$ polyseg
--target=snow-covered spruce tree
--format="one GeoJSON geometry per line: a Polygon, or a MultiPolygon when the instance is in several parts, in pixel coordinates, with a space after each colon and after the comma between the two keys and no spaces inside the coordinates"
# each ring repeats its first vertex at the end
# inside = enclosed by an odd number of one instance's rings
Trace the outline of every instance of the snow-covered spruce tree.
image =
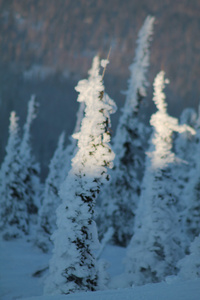
{"type": "MultiPolygon", "coordinates": [[[[61,184],[67,176],[68,173],[71,167],[71,161],[77,150],[77,140],[70,136],[70,142],[64,150],[64,137],[61,136],[59,141],[58,146],[51,161],[49,169],[49,174],[46,180],[42,204],[39,214],[38,228],[36,236],[36,245],[40,248],[45,252],[48,252],[51,248],[52,242],[50,237],[56,228],[56,216],[54,213],[52,217],[52,211],[56,211],[57,208],[60,203],[60,198],[58,194],[61,184]]],[[[85,104],[84,102],[80,102],[78,110],[76,116],[76,122],[73,134],[79,132],[82,120],[84,116],[85,104]]],[[[91,77],[93,76],[92,69],[89,73],[89,81],[94,79],[91,77]]]]}
{"type": "Polygon", "coordinates": [[[135,232],[127,249],[126,268],[127,279],[130,285],[142,285],[148,283],[163,281],[166,276],[178,273],[176,266],[178,260],[184,256],[186,247],[184,237],[182,240],[182,229],[179,220],[179,215],[178,211],[179,201],[175,185],[176,181],[172,174],[171,169],[175,166],[176,162],[175,155],[172,151],[173,142],[172,137],[174,131],[179,132],[183,132],[187,130],[194,133],[193,129],[186,125],[178,125],[178,119],[171,117],[167,114],[167,106],[165,102],[165,95],[163,91],[166,82],[164,79],[164,73],[162,70],[156,77],[154,83],[154,95],[153,99],[158,110],[151,118],[150,122],[154,129],[151,140],[150,151],[146,160],[146,169],[142,186],[142,192],[135,218],[135,232]]]}
{"type": "MultiPolygon", "coordinates": [[[[31,139],[30,131],[32,122],[37,116],[38,104],[35,99],[35,95],[32,95],[28,103],[28,109],[26,121],[24,127],[24,131],[19,151],[20,167],[20,181],[24,183],[23,188],[22,194],[23,192],[23,200],[26,203],[29,216],[29,223],[35,226],[37,220],[37,216],[38,208],[40,205],[41,185],[39,177],[40,169],[39,164],[35,160],[33,155],[30,141],[31,139]]],[[[30,231],[32,227],[29,226],[30,231]]]]}
{"type": "Polygon", "coordinates": [[[185,256],[183,259],[178,262],[178,267],[180,270],[178,274],[178,276],[180,279],[189,280],[200,278],[200,235],[198,236],[197,236],[191,244],[190,247],[190,254],[185,256]]]}
{"type": "Polygon", "coordinates": [[[183,217],[186,228],[187,234],[191,242],[192,241],[193,241],[195,237],[199,235],[200,233],[200,162],[199,158],[200,148],[200,127],[198,124],[198,128],[196,128],[196,141],[195,145],[193,142],[194,148],[197,151],[194,153],[195,163],[195,167],[190,170],[188,182],[184,190],[184,196],[186,207],[183,217]]]}
{"type": "Polygon", "coordinates": [[[196,135],[194,136],[189,133],[185,133],[181,136],[176,139],[176,146],[175,148],[178,156],[187,162],[178,166],[174,171],[180,186],[181,190],[181,196],[183,203],[183,210],[181,216],[182,221],[185,225],[187,234],[190,240],[193,241],[195,237],[200,234],[200,169],[199,153],[200,149],[200,115],[197,115],[194,109],[188,108],[184,110],[180,120],[182,124],[185,121],[193,127],[196,131],[196,135]]]}
{"type": "Polygon", "coordinates": [[[25,202],[23,201],[22,192],[23,186],[22,188],[23,183],[19,182],[20,167],[19,150],[20,139],[19,134],[18,119],[15,112],[11,112],[10,119],[9,136],[8,143],[6,149],[6,155],[1,167],[0,174],[0,228],[2,235],[4,239],[8,239],[21,236],[23,234],[28,234],[28,216],[25,202]]]}
{"type": "MultiPolygon", "coordinates": [[[[186,186],[190,176],[190,171],[195,167],[196,161],[195,162],[196,144],[197,136],[190,133],[190,132],[186,131],[186,132],[177,135],[177,138],[176,138],[174,143],[175,147],[175,152],[177,156],[177,157],[181,159],[181,162],[174,171],[174,176],[178,177],[177,178],[180,189],[180,195],[184,195],[184,191],[185,187],[186,186]]],[[[197,115],[195,110],[191,108],[188,108],[184,109],[180,117],[180,124],[187,124],[191,126],[192,128],[196,129],[197,119],[197,115]]]]}
{"type": "Polygon", "coordinates": [[[144,168],[144,147],[146,140],[146,126],[140,120],[138,115],[142,100],[146,95],[146,89],[147,83],[146,74],[149,64],[149,47],[153,30],[154,17],[148,16],[145,21],[139,33],[136,52],[134,61],[130,68],[131,75],[128,84],[128,89],[125,104],[119,122],[113,142],[113,149],[116,155],[114,163],[114,167],[111,171],[111,180],[110,184],[104,187],[100,195],[98,202],[100,206],[97,219],[100,241],[111,226],[114,229],[112,241],[116,245],[126,246],[130,240],[133,234],[135,212],[140,194],[140,178],[144,168]]]}
{"type": "Polygon", "coordinates": [[[85,102],[85,117],[83,118],[80,132],[75,134],[74,138],[78,139],[78,150],[72,161],[72,167],[66,179],[62,185],[60,193],[62,201],[61,205],[57,209],[57,229],[53,235],[54,247],[53,256],[50,262],[49,275],[46,282],[44,293],[55,294],[66,294],[81,291],[94,291],[101,288],[103,274],[99,270],[93,251],[98,245],[98,241],[96,224],[93,219],[95,200],[102,184],[108,180],[107,168],[112,167],[112,163],[114,156],[109,144],[110,138],[110,134],[108,129],[110,125],[110,120],[109,115],[114,111],[115,107],[114,103],[104,92],[104,88],[102,78],[99,74],[99,57],[94,57],[91,73],[94,80],[83,80],[78,83],[76,89],[79,93],[78,102],[85,102]]]}
{"type": "Polygon", "coordinates": [[[63,166],[65,163],[65,156],[64,145],[65,135],[63,131],[59,138],[58,145],[50,162],[49,167],[49,172],[47,177],[45,181],[44,190],[42,197],[42,205],[39,211],[38,216],[38,221],[35,240],[36,245],[40,248],[45,252],[47,252],[51,249],[52,245],[52,240],[51,242],[50,237],[56,228],[56,214],[55,212],[61,201],[59,194],[60,185],[64,180],[64,172],[62,172],[63,166]]]}

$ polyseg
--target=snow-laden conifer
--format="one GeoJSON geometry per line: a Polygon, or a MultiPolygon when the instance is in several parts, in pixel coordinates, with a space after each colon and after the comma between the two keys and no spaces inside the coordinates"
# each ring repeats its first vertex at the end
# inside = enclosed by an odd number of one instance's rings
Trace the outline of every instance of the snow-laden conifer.
{"type": "Polygon", "coordinates": [[[178,219],[179,214],[178,211],[179,201],[176,189],[176,180],[173,178],[171,170],[174,166],[176,162],[175,155],[172,151],[173,141],[173,132],[183,132],[187,130],[194,134],[194,130],[186,125],[178,125],[178,120],[172,117],[167,114],[167,105],[165,101],[165,95],[163,91],[166,81],[162,70],[156,77],[154,83],[154,95],[153,99],[158,110],[151,118],[150,122],[154,129],[151,140],[149,152],[146,161],[146,169],[143,181],[142,192],[136,215],[135,224],[135,231],[127,251],[126,264],[126,269],[129,285],[142,285],[147,283],[163,281],[166,276],[178,273],[176,266],[178,260],[184,256],[185,252],[185,241],[182,237],[182,229],[178,219]]]}
{"type": "Polygon", "coordinates": [[[186,185],[185,186],[184,193],[184,197],[186,208],[183,215],[184,223],[186,227],[187,234],[191,242],[192,241],[193,241],[195,237],[199,235],[200,233],[200,161],[199,157],[200,149],[200,127],[198,123],[197,122],[196,133],[197,131],[196,136],[195,143],[193,143],[193,147],[195,151],[193,157],[193,158],[195,162],[194,168],[191,168],[190,172],[189,173],[189,179],[186,185]]]}
{"type": "Polygon", "coordinates": [[[45,182],[44,188],[44,192],[42,198],[42,205],[39,211],[38,215],[38,221],[35,240],[36,245],[40,248],[45,252],[47,252],[51,249],[52,245],[52,240],[51,242],[50,237],[56,229],[56,210],[60,203],[61,202],[59,194],[60,185],[64,180],[63,176],[64,176],[63,170],[63,166],[65,163],[65,154],[64,147],[65,135],[63,131],[59,138],[57,147],[51,160],[49,166],[49,172],[45,182]]]}
{"type": "Polygon", "coordinates": [[[178,267],[180,270],[178,276],[180,279],[189,280],[200,278],[200,235],[198,236],[197,236],[191,244],[190,247],[190,254],[185,256],[183,259],[178,262],[178,267]]]}
{"type": "Polygon", "coordinates": [[[15,112],[11,112],[10,118],[9,135],[8,143],[6,147],[6,155],[2,164],[0,172],[0,227],[2,234],[5,239],[9,239],[14,237],[18,237],[28,233],[28,215],[26,205],[23,199],[22,195],[23,183],[19,183],[20,167],[21,163],[19,159],[19,147],[20,141],[19,132],[18,119],[15,112]]]}
{"type": "Polygon", "coordinates": [[[178,166],[174,171],[174,173],[177,178],[179,184],[180,190],[180,196],[182,200],[183,206],[183,210],[181,213],[181,218],[184,224],[186,229],[187,235],[190,241],[193,241],[195,237],[200,234],[200,172],[199,152],[200,150],[200,114],[197,114],[194,109],[190,108],[186,108],[183,112],[180,119],[180,123],[186,122],[192,126],[196,131],[196,135],[192,135],[191,133],[187,132],[177,137],[175,145],[175,149],[178,156],[186,162],[178,166]]]}
{"type": "MultiPolygon", "coordinates": [[[[197,138],[197,135],[190,134],[192,133],[187,131],[181,134],[178,134],[174,144],[175,152],[178,158],[181,160],[179,165],[174,170],[174,174],[177,178],[177,184],[179,185],[180,191],[180,197],[184,197],[184,193],[185,187],[186,187],[189,180],[190,174],[192,169],[195,168],[196,163],[195,158],[197,138]]],[[[197,115],[196,111],[192,108],[188,108],[184,109],[180,117],[180,124],[187,124],[191,126],[192,128],[196,129],[197,127],[197,115]]]]}
{"type": "MultiPolygon", "coordinates": [[[[38,104],[35,99],[35,95],[32,95],[28,103],[28,108],[26,121],[24,125],[23,131],[23,135],[22,140],[19,151],[20,167],[20,180],[24,183],[23,188],[23,200],[26,203],[29,216],[29,223],[35,226],[37,218],[38,207],[40,206],[41,185],[39,177],[40,169],[39,165],[36,161],[34,156],[32,152],[31,141],[31,134],[30,132],[33,120],[37,117],[38,104]]],[[[29,226],[29,229],[33,228],[29,226]]]]}
{"type": "Polygon", "coordinates": [[[149,47],[153,30],[154,17],[148,16],[145,21],[138,35],[137,45],[134,62],[130,67],[130,78],[128,84],[128,88],[125,102],[113,142],[113,149],[116,155],[113,169],[111,172],[111,183],[103,189],[99,201],[100,204],[98,220],[99,234],[101,240],[106,232],[112,226],[114,230],[113,237],[113,243],[123,246],[126,246],[133,234],[133,228],[135,213],[140,193],[140,179],[144,166],[144,147],[146,140],[146,126],[140,120],[138,115],[142,100],[146,95],[146,90],[147,82],[146,75],[149,64],[149,56],[150,54],[149,47]]]}
{"type": "Polygon", "coordinates": [[[61,205],[57,209],[57,229],[53,235],[54,247],[53,256],[50,262],[49,276],[46,282],[45,289],[45,293],[58,294],[66,294],[81,291],[94,291],[100,289],[102,280],[95,258],[94,251],[99,246],[96,225],[94,219],[94,207],[96,198],[102,184],[108,180],[107,168],[112,167],[112,163],[114,156],[109,144],[110,138],[110,134],[108,129],[110,125],[110,120],[109,116],[114,110],[114,103],[105,93],[102,78],[99,74],[99,58],[95,56],[90,74],[92,74],[93,80],[81,80],[75,89],[79,92],[78,101],[86,103],[85,116],[82,122],[80,131],[72,136],[78,140],[78,149],[76,154],[72,160],[72,167],[66,179],[62,185],[60,193],[62,201],[61,205]]]}
{"type": "MultiPolygon", "coordinates": [[[[39,212],[38,230],[36,236],[36,243],[44,252],[48,252],[51,248],[52,242],[50,237],[56,228],[56,214],[52,215],[51,211],[55,211],[60,203],[60,198],[58,194],[61,184],[67,176],[68,173],[71,167],[71,161],[77,150],[77,140],[70,136],[70,142],[64,150],[64,138],[63,134],[62,134],[58,143],[58,146],[50,163],[49,170],[49,174],[45,182],[44,194],[43,195],[42,206],[39,212]]],[[[79,103],[79,108],[76,115],[76,122],[73,134],[80,131],[81,123],[84,115],[85,105],[84,101],[79,103]]],[[[92,80],[92,75],[89,70],[89,80],[92,80]]]]}

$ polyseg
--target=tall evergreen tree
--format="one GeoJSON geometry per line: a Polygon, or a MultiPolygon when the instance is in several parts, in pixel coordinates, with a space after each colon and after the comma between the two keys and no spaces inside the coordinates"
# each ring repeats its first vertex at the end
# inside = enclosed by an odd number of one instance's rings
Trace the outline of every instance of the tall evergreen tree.
{"type": "Polygon", "coordinates": [[[45,252],[47,252],[51,249],[52,243],[50,237],[56,229],[56,216],[55,212],[61,201],[59,194],[60,185],[64,180],[64,172],[62,172],[63,166],[65,163],[64,141],[65,135],[63,131],[59,138],[58,145],[49,165],[49,173],[46,179],[44,188],[44,192],[42,198],[42,205],[39,211],[38,215],[38,221],[35,240],[36,245],[40,248],[45,252]]]}
{"type": "MultiPolygon", "coordinates": [[[[186,186],[189,179],[191,170],[194,168],[196,163],[195,158],[197,136],[190,133],[190,132],[186,131],[185,133],[179,134],[175,140],[175,152],[177,156],[177,157],[181,159],[181,162],[174,171],[175,174],[174,174],[177,178],[179,182],[178,183],[180,187],[180,196],[185,194],[184,193],[185,187],[186,186]]],[[[185,108],[180,117],[180,124],[184,124],[186,123],[195,129],[197,126],[197,115],[195,110],[191,108],[185,108]]]]}
{"type": "Polygon", "coordinates": [[[112,167],[112,163],[114,156],[109,144],[110,138],[110,134],[108,129],[110,125],[110,120],[109,115],[113,111],[114,103],[104,92],[104,88],[102,78],[99,74],[99,58],[95,56],[90,74],[91,73],[94,80],[81,80],[76,88],[79,93],[78,102],[85,102],[86,106],[84,119],[83,119],[80,132],[72,136],[78,140],[78,150],[72,161],[72,167],[68,175],[61,188],[60,194],[62,201],[61,205],[57,208],[57,224],[58,228],[53,235],[54,247],[53,257],[50,262],[50,273],[45,286],[45,292],[55,294],[57,293],[66,294],[79,291],[93,291],[100,288],[100,281],[101,277],[97,265],[93,251],[98,246],[98,242],[96,226],[94,219],[94,207],[96,198],[102,184],[109,179],[107,172],[107,167],[112,167]]]}
{"type": "Polygon", "coordinates": [[[193,109],[186,108],[183,112],[181,118],[181,122],[187,121],[196,131],[196,135],[191,135],[191,133],[184,133],[182,137],[180,135],[176,141],[176,150],[177,154],[181,159],[185,160],[185,164],[183,164],[177,168],[176,167],[175,173],[181,187],[181,196],[183,204],[183,210],[181,214],[181,219],[182,219],[186,229],[187,235],[190,241],[193,241],[195,237],[200,234],[200,169],[199,155],[200,147],[200,113],[198,116],[193,109]]]}
{"type": "MultiPolygon", "coordinates": [[[[58,143],[58,146],[51,161],[49,168],[49,174],[46,180],[42,204],[39,214],[38,228],[36,236],[36,243],[44,252],[48,252],[51,248],[52,242],[50,237],[56,228],[56,217],[55,213],[52,217],[52,211],[56,211],[57,208],[60,203],[60,198],[58,194],[61,184],[67,176],[68,173],[71,167],[71,161],[77,150],[77,140],[70,136],[70,142],[64,150],[64,138],[63,134],[62,134],[58,143]]],[[[78,110],[76,116],[76,122],[73,134],[80,131],[81,123],[84,116],[85,104],[84,102],[80,102],[78,110]]],[[[91,70],[89,73],[89,81],[93,80],[91,70]]]]}
{"type": "Polygon", "coordinates": [[[21,169],[20,174],[21,180],[24,184],[24,189],[23,193],[24,201],[26,202],[27,208],[30,218],[30,220],[36,223],[36,217],[38,209],[38,206],[40,206],[41,185],[39,177],[40,169],[39,165],[36,161],[34,156],[32,152],[31,143],[31,136],[30,132],[32,123],[37,116],[38,104],[35,99],[35,95],[32,95],[28,103],[28,109],[26,121],[24,127],[24,131],[19,151],[19,156],[21,164],[21,169]]]}
{"type": "Polygon", "coordinates": [[[127,251],[126,264],[126,271],[130,285],[142,285],[147,283],[163,281],[166,276],[178,273],[176,266],[178,260],[184,256],[186,247],[184,237],[182,240],[182,229],[178,219],[179,214],[178,211],[179,201],[176,189],[176,180],[172,175],[172,169],[176,163],[175,155],[172,151],[173,141],[173,132],[183,132],[187,130],[194,134],[194,130],[186,125],[178,125],[178,119],[171,117],[167,114],[167,107],[163,90],[165,86],[166,80],[164,80],[164,73],[162,70],[156,77],[154,83],[154,95],[153,99],[158,110],[151,118],[150,123],[154,128],[149,153],[146,162],[146,169],[143,181],[142,192],[137,211],[135,223],[135,231],[127,251]]]}
{"type": "Polygon", "coordinates": [[[26,205],[24,201],[22,196],[23,184],[19,180],[20,168],[19,149],[20,139],[19,134],[18,119],[15,112],[11,112],[10,118],[9,135],[8,143],[6,149],[6,155],[1,167],[0,174],[0,228],[4,239],[9,239],[14,237],[18,237],[28,233],[28,215],[26,205]]]}
{"type": "Polygon", "coordinates": [[[187,234],[191,242],[192,241],[200,234],[200,162],[199,158],[200,148],[200,127],[196,129],[197,134],[196,135],[196,143],[193,147],[197,150],[196,151],[195,155],[194,155],[196,163],[194,168],[191,169],[188,182],[184,190],[184,196],[186,207],[183,218],[184,218],[184,222],[186,227],[187,234]]]}
{"type": "Polygon", "coordinates": [[[133,234],[135,211],[137,206],[140,193],[140,179],[144,166],[144,147],[146,139],[146,126],[141,121],[139,117],[139,110],[143,99],[146,95],[146,90],[147,82],[146,75],[149,64],[149,47],[153,30],[154,17],[148,16],[145,21],[138,35],[137,46],[134,62],[130,67],[130,71],[131,75],[128,84],[128,89],[125,104],[119,122],[114,140],[113,148],[116,155],[113,169],[111,171],[111,183],[103,189],[99,201],[100,204],[98,220],[99,234],[101,240],[110,227],[114,228],[112,242],[122,246],[126,246],[133,234]]]}

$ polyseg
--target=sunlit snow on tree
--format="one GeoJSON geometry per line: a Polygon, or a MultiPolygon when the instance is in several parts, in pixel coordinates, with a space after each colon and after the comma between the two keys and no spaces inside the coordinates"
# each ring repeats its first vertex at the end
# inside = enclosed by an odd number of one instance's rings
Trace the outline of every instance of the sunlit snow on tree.
{"type": "Polygon", "coordinates": [[[98,248],[99,244],[97,234],[96,225],[94,221],[94,207],[96,198],[102,184],[109,179],[107,172],[107,168],[112,166],[114,155],[109,145],[110,137],[109,129],[110,125],[110,120],[109,116],[115,109],[114,103],[104,92],[104,88],[102,78],[99,74],[99,58],[95,56],[90,74],[92,74],[93,80],[81,80],[75,89],[79,92],[78,101],[86,103],[85,116],[82,122],[80,131],[73,136],[78,139],[78,150],[75,156],[72,160],[72,167],[66,179],[61,188],[60,195],[62,202],[57,211],[57,224],[58,228],[53,235],[54,247],[53,257],[50,262],[50,270],[45,287],[45,293],[56,294],[66,294],[79,291],[94,291],[103,288],[104,276],[100,270],[94,256],[94,249],[98,248]]]}
{"type": "Polygon", "coordinates": [[[175,188],[176,180],[172,175],[172,169],[176,163],[175,155],[172,151],[173,141],[173,131],[182,132],[187,130],[194,134],[195,132],[192,128],[186,125],[178,125],[178,120],[172,117],[167,114],[167,106],[163,90],[167,82],[164,78],[164,73],[162,70],[156,77],[154,83],[154,95],[153,99],[157,107],[158,111],[152,115],[150,122],[154,129],[152,137],[149,152],[146,161],[146,169],[143,181],[142,192],[136,216],[135,227],[135,232],[128,248],[126,262],[126,269],[127,279],[130,285],[142,285],[148,283],[163,281],[167,275],[177,274],[176,262],[185,255],[185,242],[179,221],[177,208],[179,200],[175,188]]]}

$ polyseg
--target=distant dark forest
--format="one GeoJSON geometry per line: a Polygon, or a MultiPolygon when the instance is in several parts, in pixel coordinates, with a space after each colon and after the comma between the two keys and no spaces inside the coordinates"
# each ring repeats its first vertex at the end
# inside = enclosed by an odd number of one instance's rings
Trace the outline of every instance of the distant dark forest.
{"type": "MultiPolygon", "coordinates": [[[[34,121],[33,132],[33,141],[35,154],[42,164],[42,175],[46,174],[49,161],[55,149],[58,137],[62,130],[66,130],[67,135],[72,133],[75,122],[75,116],[78,106],[76,102],[77,94],[73,89],[79,79],[86,77],[93,58],[98,52],[102,58],[106,57],[110,47],[112,47],[109,66],[106,71],[105,84],[107,91],[120,107],[123,103],[124,97],[120,92],[126,90],[129,73],[128,66],[132,63],[137,33],[147,15],[150,14],[156,16],[156,23],[151,50],[151,63],[149,75],[150,87],[148,93],[148,106],[145,110],[153,110],[155,106],[151,105],[153,77],[163,68],[171,82],[167,90],[169,111],[173,115],[178,116],[184,107],[188,106],[197,108],[200,98],[200,87],[199,83],[200,73],[200,0],[184,0],[180,1],[168,0],[81,0],[77,1],[71,0],[0,0],[0,126],[1,130],[0,141],[0,161],[2,161],[7,143],[9,116],[11,110],[15,110],[20,117],[20,123],[23,127],[27,108],[27,103],[32,93],[35,94],[40,105],[39,117],[34,121]]],[[[113,118],[114,128],[121,110],[116,114],[113,118]]]]}

